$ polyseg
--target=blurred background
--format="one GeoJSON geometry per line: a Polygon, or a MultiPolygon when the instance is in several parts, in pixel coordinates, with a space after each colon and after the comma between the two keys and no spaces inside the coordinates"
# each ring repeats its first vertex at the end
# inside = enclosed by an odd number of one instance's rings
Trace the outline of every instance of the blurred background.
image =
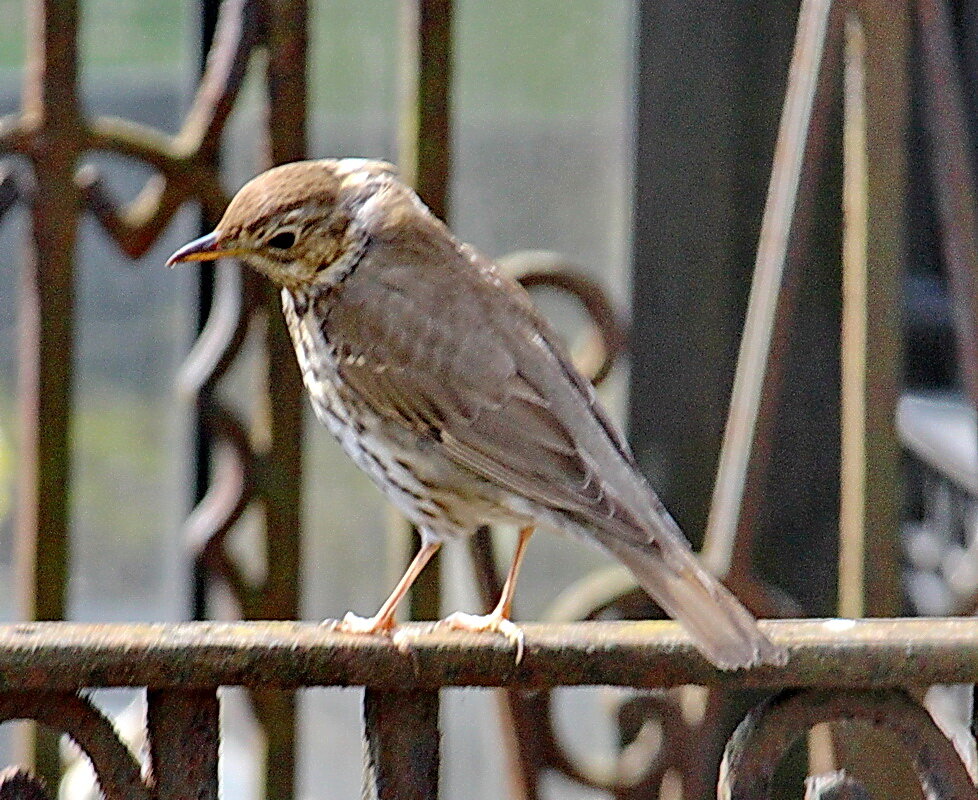
{"type": "MultiPolygon", "coordinates": [[[[640,465],[696,544],[702,540],[722,440],[799,10],[799,2],[645,2],[618,0],[458,0],[453,3],[447,217],[458,236],[496,258],[521,250],[551,250],[600,287],[630,330],[630,348],[600,388],[601,396],[628,431],[640,465]]],[[[178,391],[179,373],[209,306],[210,283],[192,269],[164,270],[165,257],[201,229],[200,208],[189,201],[142,257],[129,259],[89,212],[81,216],[75,265],[75,337],[61,355],[74,363],[70,432],[69,565],[64,617],[91,622],[237,617],[241,610],[224,584],[196,570],[184,523],[206,485],[213,454],[192,393],[178,391]]],[[[978,579],[973,545],[978,474],[974,417],[959,376],[953,302],[948,286],[918,27],[908,4],[866,3],[869,19],[889,17],[900,32],[867,26],[869,48],[884,47],[903,69],[871,87],[892,109],[896,150],[882,157],[901,167],[889,184],[871,182],[871,191],[896,191],[897,223],[884,230],[896,284],[868,312],[886,323],[892,359],[871,365],[882,375],[883,445],[869,453],[895,465],[874,501],[888,509],[898,580],[886,613],[969,614],[978,579]]],[[[789,327],[777,331],[782,374],[748,551],[737,555],[754,570],[768,600],[751,603],[759,614],[830,616],[838,612],[842,316],[842,77],[835,71],[824,112],[820,167],[808,183],[810,234],[790,259],[793,304],[789,327]]],[[[405,89],[405,9],[395,0],[316,0],[308,6],[307,155],[400,158],[405,89]]],[[[216,2],[84,0],[79,26],[79,98],[85,116],[119,117],[176,135],[193,100],[216,2]]],[[[373,611],[386,596],[406,553],[384,501],[313,419],[303,398],[299,614],[306,621],[373,611]]],[[[24,202],[2,217],[0,244],[0,621],[24,617],[13,561],[20,453],[18,410],[19,315],[30,226],[24,202]]],[[[354,797],[360,786],[359,699],[355,691],[304,690],[299,696],[296,798],[354,797]]],[[[444,797],[504,797],[509,779],[491,692],[444,692],[444,797]]],[[[567,607],[565,591],[609,563],[577,543],[542,535],[533,539],[517,598],[517,618],[540,619],[567,607]]],[[[220,178],[227,194],[266,166],[266,53],[258,51],[223,132],[220,178]]],[[[557,693],[557,723],[570,753],[587,765],[616,758],[621,744],[614,714],[621,692],[566,690],[557,693]]],[[[262,736],[243,691],[225,692],[221,783],[226,798],[263,797],[262,736]]],[[[261,420],[268,367],[270,316],[257,315],[216,391],[221,403],[245,420],[261,420]]],[[[978,3],[958,0],[943,5],[967,124],[963,173],[973,172],[978,44],[978,3]]],[[[0,0],[0,115],[18,115],[29,53],[28,2],[0,0]]],[[[227,548],[246,577],[258,581],[267,567],[262,508],[253,503],[227,536],[227,548]]],[[[98,151],[85,153],[120,204],[133,199],[154,171],[140,160],[98,151]]],[[[447,547],[441,574],[442,610],[480,606],[468,550],[447,547]]],[[[540,292],[541,306],[573,346],[588,323],[578,303],[564,294],[540,292]]],[[[607,796],[563,775],[546,773],[540,796],[566,798],[607,796]]],[[[134,701],[135,692],[101,692],[99,702],[116,714],[134,701]]],[[[31,174],[22,154],[6,149],[0,155],[17,174],[31,174]]],[[[12,725],[0,729],[0,762],[13,758],[12,725]]],[[[495,542],[504,564],[513,538],[502,530],[495,542]]]]}

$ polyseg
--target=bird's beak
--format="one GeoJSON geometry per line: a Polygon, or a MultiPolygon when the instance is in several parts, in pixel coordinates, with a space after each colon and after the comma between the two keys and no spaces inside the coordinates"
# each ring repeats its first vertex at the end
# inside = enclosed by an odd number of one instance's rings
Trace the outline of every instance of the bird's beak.
{"type": "Polygon", "coordinates": [[[183,246],[170,256],[166,263],[167,266],[172,267],[178,263],[192,261],[209,261],[221,258],[241,255],[244,251],[240,249],[223,248],[219,246],[219,236],[217,231],[213,231],[183,246]]]}

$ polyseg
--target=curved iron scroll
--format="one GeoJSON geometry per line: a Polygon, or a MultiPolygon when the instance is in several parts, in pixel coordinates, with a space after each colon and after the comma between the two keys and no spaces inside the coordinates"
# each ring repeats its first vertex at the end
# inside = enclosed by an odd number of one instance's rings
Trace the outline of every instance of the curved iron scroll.
{"type": "Polygon", "coordinates": [[[722,764],[718,796],[723,800],[758,800],[769,797],[773,775],[781,759],[795,740],[816,724],[828,722],[857,722],[893,731],[912,760],[914,769],[928,798],[978,798],[978,793],[959,755],[924,708],[905,691],[893,689],[859,691],[789,690],[758,706],[743,720],[728,743],[722,764]]]}
{"type": "MultiPolygon", "coordinates": [[[[268,105],[268,160],[277,163],[305,157],[306,0],[223,0],[214,39],[194,100],[176,136],[130,120],[106,116],[86,117],[78,97],[78,0],[40,0],[30,4],[30,51],[22,112],[0,118],[0,217],[17,201],[30,205],[33,230],[22,299],[22,435],[24,455],[18,529],[25,594],[24,615],[32,619],[56,619],[64,616],[67,563],[69,475],[68,441],[72,365],[62,355],[72,350],[74,248],[80,213],[88,210],[124,254],[134,259],[146,254],[183,204],[196,201],[206,219],[218,219],[229,199],[221,184],[218,156],[224,131],[256,49],[264,49],[268,105]],[[132,201],[122,204],[112,193],[95,166],[82,161],[92,151],[110,152],[150,167],[152,174],[132,201]],[[26,159],[32,173],[2,161],[6,156],[26,159]],[[37,591],[41,584],[57,586],[57,591],[37,591]]],[[[183,374],[183,385],[195,394],[203,426],[213,433],[217,451],[209,492],[187,525],[202,561],[227,580],[245,618],[294,618],[298,610],[298,576],[302,393],[298,370],[283,355],[291,351],[273,292],[229,265],[221,264],[209,322],[183,374]],[[216,384],[236,355],[252,320],[267,318],[262,341],[270,362],[287,365],[261,389],[269,434],[258,444],[248,435],[250,426],[217,399],[216,384]],[[248,584],[223,548],[224,536],[245,506],[255,500],[265,505],[264,521],[277,547],[269,554],[267,575],[259,585],[248,584]]],[[[291,700],[256,693],[256,709],[269,743],[268,795],[282,798],[291,795],[294,717],[291,700]]],[[[49,783],[57,778],[57,747],[49,739],[38,751],[38,768],[49,783]]]]}
{"type": "MultiPolygon", "coordinates": [[[[112,723],[84,696],[64,691],[0,692],[0,723],[17,719],[35,720],[50,729],[67,734],[81,749],[91,762],[101,791],[108,800],[175,800],[192,796],[201,800],[217,800],[218,724],[218,703],[215,690],[148,690],[147,709],[148,762],[143,766],[119,737],[112,723]]],[[[0,779],[0,798],[47,798],[42,783],[23,771],[15,770],[0,779]]]]}
{"type": "Polygon", "coordinates": [[[50,800],[42,781],[34,776],[28,771],[21,768],[11,767],[0,771],[0,800],[50,800]]]}
{"type": "Polygon", "coordinates": [[[111,722],[86,698],[67,692],[51,692],[21,693],[0,694],[0,722],[16,719],[33,719],[49,728],[67,733],[85,753],[92,763],[101,788],[108,800],[150,800],[152,793],[142,779],[140,766],[130,751],[119,739],[111,722]]]}
{"type": "MultiPolygon", "coordinates": [[[[222,5],[218,37],[196,96],[179,132],[173,136],[130,120],[101,116],[88,121],[79,117],[77,152],[100,151],[115,153],[146,164],[156,172],[134,199],[122,207],[109,191],[94,165],[81,166],[76,173],[76,182],[84,204],[121,250],[133,259],[147,252],[185,201],[197,200],[208,215],[218,216],[228,201],[215,163],[224,127],[244,79],[250,53],[265,40],[262,3],[257,0],[226,0],[222,5]]],[[[43,127],[29,114],[18,114],[0,118],[0,155],[33,156],[43,150],[43,127]]]]}
{"type": "Polygon", "coordinates": [[[529,290],[540,287],[566,294],[580,302],[590,321],[592,327],[584,346],[573,354],[576,365],[596,386],[604,381],[627,347],[627,334],[626,325],[599,284],[581,272],[579,267],[558,253],[547,251],[528,250],[514,252],[497,260],[499,265],[529,290]]]}

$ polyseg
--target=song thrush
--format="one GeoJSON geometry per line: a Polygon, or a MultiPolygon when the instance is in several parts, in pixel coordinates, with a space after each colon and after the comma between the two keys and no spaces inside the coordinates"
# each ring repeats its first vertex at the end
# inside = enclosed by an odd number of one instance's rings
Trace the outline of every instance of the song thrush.
{"type": "Polygon", "coordinates": [[[730,669],[783,661],[783,652],[762,635],[750,613],[698,563],[681,531],[640,474],[625,441],[522,288],[485,257],[457,239],[396,176],[390,164],[359,159],[298,162],[271,169],[246,184],[233,199],[215,230],[176,251],[167,263],[238,257],[280,286],[284,312],[314,410],[349,455],[420,530],[423,544],[395,590],[373,618],[346,616],[340,627],[351,632],[374,633],[393,629],[395,607],[443,540],[470,534],[480,525],[497,522],[514,523],[522,533],[497,609],[485,617],[456,614],[444,621],[455,628],[498,631],[522,644],[520,632],[509,618],[518,569],[528,538],[537,524],[564,531],[596,544],[623,562],[660,606],[687,628],[699,649],[717,666],[730,669]]]}

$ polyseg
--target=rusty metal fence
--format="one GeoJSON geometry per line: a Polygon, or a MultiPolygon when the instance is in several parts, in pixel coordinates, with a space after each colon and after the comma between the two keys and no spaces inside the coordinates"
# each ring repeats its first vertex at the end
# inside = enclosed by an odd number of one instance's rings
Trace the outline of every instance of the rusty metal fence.
{"type": "MultiPolygon", "coordinates": [[[[127,120],[84,116],[78,100],[78,0],[33,0],[30,9],[30,49],[22,112],[0,120],[0,157],[20,157],[30,168],[6,167],[0,180],[0,217],[19,202],[29,208],[31,233],[23,266],[19,363],[20,481],[16,541],[22,624],[0,627],[0,721],[25,718],[69,735],[89,755],[107,798],[218,797],[219,686],[246,686],[267,742],[265,796],[290,798],[295,784],[295,688],[317,686],[366,686],[364,797],[435,798],[439,771],[438,691],[461,686],[506,688],[500,705],[513,797],[543,797],[542,778],[551,772],[622,798],[710,796],[718,783],[723,798],[769,797],[778,764],[797,738],[809,733],[809,758],[815,772],[833,765],[817,732],[824,721],[856,721],[895,732],[927,797],[975,797],[974,762],[958,752],[921,704],[922,691],[933,684],[978,683],[978,627],[969,619],[771,622],[767,630],[792,653],[788,666],[727,675],[708,667],[673,623],[596,621],[650,614],[645,598],[615,572],[585,581],[557,624],[527,624],[524,661],[495,639],[415,628],[406,650],[382,639],[352,640],[315,625],[287,622],[96,626],[52,622],[65,617],[68,562],[69,437],[72,373],[74,251],[80,215],[90,213],[129,257],[145,253],[184,203],[195,201],[212,223],[227,202],[218,171],[221,137],[255,51],[265,52],[267,162],[280,163],[306,156],[306,4],[301,0],[224,0],[196,97],[178,134],[171,136],[127,120]],[[618,709],[621,756],[604,770],[581,766],[561,745],[553,723],[550,688],[581,685],[628,686],[639,691],[618,709]],[[148,744],[141,764],[84,692],[112,686],[146,687],[148,744]],[[155,173],[132,203],[119,205],[85,157],[92,150],[120,154],[151,167],[155,173]],[[707,687],[694,702],[674,688],[707,687]]],[[[703,555],[707,563],[761,616],[793,616],[794,607],[750,572],[750,553],[794,303],[792,275],[802,268],[812,224],[811,194],[827,158],[826,140],[841,86],[844,122],[843,199],[842,463],[839,608],[845,616],[896,615],[901,609],[897,482],[900,452],[894,425],[897,397],[898,295],[907,101],[904,70],[913,15],[925,63],[935,182],[956,308],[959,352],[970,400],[978,404],[978,338],[974,331],[978,253],[974,187],[965,148],[965,114],[944,1],[803,0],[737,373],[703,555]]],[[[199,565],[230,588],[243,620],[291,620],[299,615],[302,387],[272,291],[226,263],[215,274],[210,314],[181,374],[211,444],[204,493],[186,525],[199,565]],[[259,388],[260,420],[245,420],[214,391],[239,354],[248,329],[263,331],[264,382],[259,388]],[[258,584],[244,574],[224,545],[233,526],[254,503],[263,508],[266,573],[258,584]]],[[[405,1],[402,36],[406,82],[401,167],[436,214],[446,216],[451,160],[452,0],[405,1]]],[[[571,294],[585,306],[597,332],[583,366],[599,381],[624,348],[623,326],[592,283],[565,270],[562,258],[523,258],[511,259],[526,284],[571,294]]],[[[59,771],[56,735],[31,741],[25,757],[52,787],[59,771]]],[[[0,774],[0,798],[41,798],[51,795],[32,774],[16,769],[0,774]]],[[[491,599],[499,582],[487,530],[471,546],[481,591],[491,599]]],[[[860,787],[843,777],[808,785],[809,797],[859,796],[860,787]]],[[[418,617],[438,612],[436,570],[412,601],[418,617]]]]}
{"type": "MultiPolygon", "coordinates": [[[[794,740],[820,722],[855,721],[897,733],[931,797],[971,798],[978,795],[962,759],[910,690],[929,684],[973,681],[978,675],[978,634],[969,619],[917,620],[770,622],[766,629],[791,652],[788,666],[733,674],[718,672],[697,655],[688,638],[671,622],[582,623],[561,625],[527,624],[525,660],[515,665],[511,648],[491,638],[432,631],[422,623],[413,624],[409,651],[382,639],[357,641],[310,623],[206,623],[100,626],[63,623],[11,625],[0,636],[0,720],[28,717],[67,733],[89,754],[107,798],[217,798],[218,686],[286,689],[314,686],[367,686],[364,699],[365,737],[364,796],[396,799],[436,797],[439,759],[438,690],[460,686],[503,687],[526,695],[561,686],[612,685],[651,690],[697,683],[721,695],[747,688],[776,693],[746,716],[726,748],[720,796],[749,799],[768,797],[776,767],[794,740]],[[99,711],[77,691],[80,686],[148,686],[148,755],[143,769],[99,711]]],[[[604,787],[619,797],[655,797],[670,769],[682,773],[684,782],[696,775],[698,733],[664,694],[646,693],[631,714],[663,722],[666,737],[657,759],[638,736],[632,743],[643,761],[610,777],[604,787]]],[[[557,757],[561,750],[539,740],[533,751],[550,759],[539,766],[583,779],[578,769],[557,757]]],[[[32,783],[23,773],[8,782],[32,783]]]]}

